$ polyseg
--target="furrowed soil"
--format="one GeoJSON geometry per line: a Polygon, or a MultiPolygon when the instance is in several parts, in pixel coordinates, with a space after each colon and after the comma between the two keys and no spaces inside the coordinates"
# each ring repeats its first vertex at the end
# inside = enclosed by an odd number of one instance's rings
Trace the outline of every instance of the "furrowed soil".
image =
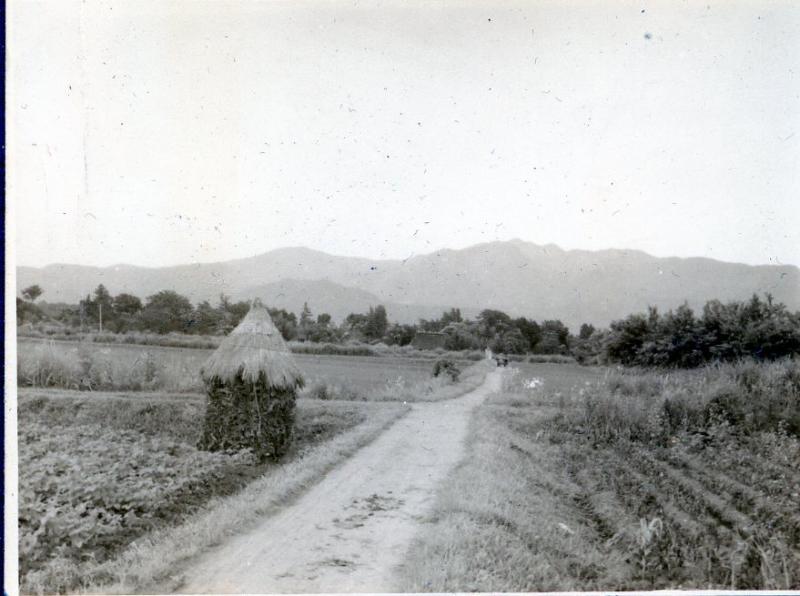
{"type": "Polygon", "coordinates": [[[234,593],[385,592],[398,591],[400,584],[398,569],[435,498],[437,485],[463,457],[471,411],[501,386],[500,372],[491,372],[479,388],[459,398],[442,402],[413,404],[411,412],[330,474],[291,506],[264,521],[250,532],[235,537],[194,560],[182,572],[183,580],[180,585],[161,586],[162,590],[190,593],[234,593]]]}

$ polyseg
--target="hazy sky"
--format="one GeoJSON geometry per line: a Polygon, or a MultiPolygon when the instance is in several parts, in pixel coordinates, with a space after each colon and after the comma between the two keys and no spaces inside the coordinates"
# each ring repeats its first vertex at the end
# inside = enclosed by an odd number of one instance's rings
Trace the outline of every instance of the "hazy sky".
{"type": "Polygon", "coordinates": [[[657,255],[704,256],[746,263],[800,263],[800,4],[793,2],[426,2],[422,3],[296,2],[17,2],[10,7],[9,190],[16,214],[17,262],[30,265],[64,262],[105,265],[123,262],[150,266],[245,257],[278,247],[303,245],[337,254],[395,258],[498,239],[518,238],[570,248],[636,247],[657,255]]]}

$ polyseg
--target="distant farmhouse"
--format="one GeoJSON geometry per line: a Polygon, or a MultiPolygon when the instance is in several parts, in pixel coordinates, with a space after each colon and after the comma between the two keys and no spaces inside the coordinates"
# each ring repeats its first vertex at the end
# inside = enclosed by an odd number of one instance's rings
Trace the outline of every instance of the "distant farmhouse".
{"type": "Polygon", "coordinates": [[[429,349],[444,348],[447,337],[447,334],[436,332],[417,332],[412,341],[412,346],[418,349],[429,349]]]}

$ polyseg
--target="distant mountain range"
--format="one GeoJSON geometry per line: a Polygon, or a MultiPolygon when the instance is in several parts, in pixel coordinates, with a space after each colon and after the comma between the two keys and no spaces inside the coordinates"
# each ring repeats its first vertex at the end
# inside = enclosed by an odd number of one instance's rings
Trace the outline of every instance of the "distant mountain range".
{"type": "Polygon", "coordinates": [[[586,321],[601,326],[653,304],[663,310],[676,307],[686,301],[695,309],[714,297],[722,300],[745,299],[754,293],[769,293],[793,310],[800,310],[800,268],[793,266],[753,266],[699,258],[658,258],[636,250],[563,250],[553,244],[541,246],[518,240],[482,244],[459,250],[442,250],[401,260],[381,260],[336,256],[305,248],[283,248],[245,259],[158,268],[149,268],[121,265],[102,268],[76,265],[53,264],[42,268],[17,267],[17,284],[20,289],[35,283],[44,289],[43,301],[75,303],[102,282],[112,294],[127,292],[144,298],[163,289],[173,289],[194,301],[207,300],[215,303],[222,292],[237,300],[259,297],[266,303],[298,313],[306,301],[314,314],[328,312],[338,321],[351,312],[364,312],[370,305],[385,304],[391,320],[409,322],[440,315],[445,308],[458,307],[469,317],[487,307],[538,320],[558,318],[573,328],[586,321]]]}

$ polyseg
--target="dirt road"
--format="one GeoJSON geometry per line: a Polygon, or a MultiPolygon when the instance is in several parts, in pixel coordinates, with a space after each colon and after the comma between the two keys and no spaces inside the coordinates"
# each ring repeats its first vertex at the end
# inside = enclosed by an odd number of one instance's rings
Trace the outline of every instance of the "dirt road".
{"type": "Polygon", "coordinates": [[[500,385],[500,372],[491,372],[480,388],[459,398],[443,402],[415,404],[411,412],[328,476],[292,505],[246,534],[238,536],[201,557],[184,573],[186,581],[179,591],[187,593],[342,592],[390,592],[398,590],[395,574],[424,516],[433,501],[437,484],[461,458],[471,410],[500,385]]]}

